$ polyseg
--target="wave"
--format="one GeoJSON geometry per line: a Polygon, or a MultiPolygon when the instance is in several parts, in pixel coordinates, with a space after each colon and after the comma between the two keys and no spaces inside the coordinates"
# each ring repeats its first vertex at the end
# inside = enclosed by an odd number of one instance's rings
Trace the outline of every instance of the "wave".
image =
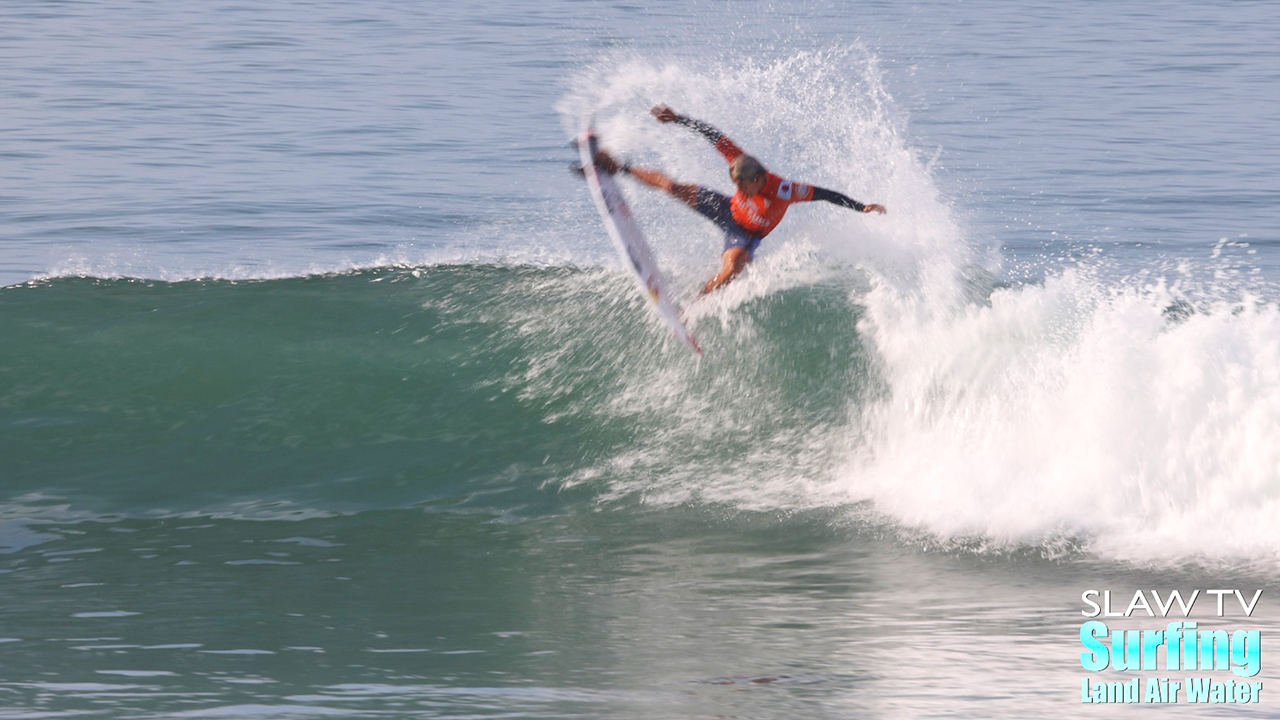
{"type": "Polygon", "coordinates": [[[541,513],[561,502],[555,481],[628,454],[638,433],[663,432],[673,406],[702,418],[695,396],[734,394],[717,432],[702,439],[707,453],[733,456],[713,449],[718,437],[734,431],[733,408],[763,410],[759,400],[769,394],[782,422],[796,404],[834,419],[849,393],[828,394],[821,375],[852,362],[844,348],[857,340],[841,293],[830,287],[799,287],[742,305],[763,304],[754,332],[744,333],[729,309],[700,321],[718,369],[702,366],[648,317],[642,301],[622,274],[596,269],[465,265],[397,268],[264,281],[163,281],[76,278],[41,281],[0,290],[1,373],[6,391],[0,404],[0,449],[13,469],[4,485],[8,496],[63,497],[107,513],[221,512],[232,507],[277,508],[278,501],[331,511],[426,504],[541,513]],[[744,348],[787,347],[773,356],[744,348]],[[824,341],[806,334],[827,324],[824,341]],[[781,373],[795,380],[780,384],[767,376],[781,373]],[[753,377],[760,390],[745,396],[753,377]]]}
{"type": "Polygon", "coordinates": [[[1272,563],[1280,543],[1270,521],[1276,514],[1280,386],[1280,310],[1248,298],[1193,307],[1166,283],[1120,286],[1078,269],[1034,285],[997,286],[981,275],[963,284],[972,300],[930,316],[875,274],[815,272],[800,254],[762,263],[720,297],[694,309],[694,326],[709,352],[701,363],[668,335],[619,271],[486,265],[397,268],[254,282],[62,279],[3,289],[2,449],[12,468],[4,488],[18,506],[65,510],[67,500],[101,514],[204,513],[251,517],[409,507],[537,515],[580,501],[660,507],[692,503],[784,513],[843,507],[873,525],[973,548],[1068,547],[1130,561],[1222,560],[1272,563]]]}
{"type": "MultiPolygon", "coordinates": [[[[723,167],[701,140],[654,124],[645,112],[658,99],[718,124],[777,170],[890,206],[888,217],[867,220],[824,206],[795,208],[743,278],[688,310],[707,357],[700,362],[663,330],[606,254],[587,256],[567,248],[607,245],[586,199],[557,230],[570,236],[540,259],[400,258],[330,273],[159,280],[58,276],[0,290],[0,452],[10,463],[5,520],[81,508],[100,515],[213,514],[254,517],[412,507],[535,517],[580,502],[659,510],[685,504],[777,513],[840,512],[860,527],[981,550],[1069,548],[1130,563],[1241,562],[1277,566],[1280,534],[1274,527],[1280,488],[1280,315],[1273,301],[1214,271],[1217,258],[1160,272],[1114,272],[1098,261],[1045,263],[1035,283],[999,283],[999,254],[974,239],[909,142],[905,122],[880,84],[874,57],[856,48],[695,66],[614,55],[583,70],[559,105],[569,133],[590,109],[609,147],[684,178],[726,186],[723,167]],[[727,126],[740,106],[756,109],[750,124],[727,126]]],[[[626,190],[676,285],[688,298],[714,268],[718,238],[705,222],[658,195],[629,184],[626,190]]]]}

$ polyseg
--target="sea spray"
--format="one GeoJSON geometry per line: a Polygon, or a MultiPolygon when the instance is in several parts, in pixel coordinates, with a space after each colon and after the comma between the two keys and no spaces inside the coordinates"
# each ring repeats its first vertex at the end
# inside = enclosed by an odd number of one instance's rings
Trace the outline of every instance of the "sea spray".
{"type": "MultiPolygon", "coordinates": [[[[607,148],[635,162],[659,167],[676,179],[730,191],[724,160],[697,135],[653,120],[647,110],[658,101],[717,126],[776,173],[890,205],[888,216],[863,216],[822,203],[795,206],[757,254],[756,261],[735,283],[689,308],[700,338],[710,331],[706,365],[696,374],[668,373],[659,380],[653,368],[631,367],[609,411],[629,413],[644,407],[649,421],[637,427],[634,443],[608,466],[586,469],[570,482],[604,478],[612,498],[638,493],[651,502],[670,503],[694,500],[755,508],[798,508],[831,502],[824,479],[843,450],[851,410],[880,388],[856,327],[869,274],[860,265],[893,268],[914,278],[920,257],[946,247],[950,264],[958,265],[965,246],[941,240],[958,236],[920,163],[904,141],[904,131],[883,88],[875,57],[860,46],[833,50],[688,61],[679,58],[654,61],[620,51],[583,70],[558,106],[568,135],[592,117],[607,148]]],[[[722,236],[713,226],[665,195],[631,182],[623,186],[663,262],[691,294],[718,267],[722,236]]]]}

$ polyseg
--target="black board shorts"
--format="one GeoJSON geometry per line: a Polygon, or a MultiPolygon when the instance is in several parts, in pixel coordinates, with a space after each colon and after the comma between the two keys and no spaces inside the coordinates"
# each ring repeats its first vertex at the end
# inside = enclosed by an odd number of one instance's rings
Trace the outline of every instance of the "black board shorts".
{"type": "Polygon", "coordinates": [[[736,247],[744,248],[751,258],[764,237],[750,233],[735,221],[732,215],[731,201],[728,196],[700,185],[697,189],[697,212],[710,220],[725,232],[724,251],[736,247]]]}

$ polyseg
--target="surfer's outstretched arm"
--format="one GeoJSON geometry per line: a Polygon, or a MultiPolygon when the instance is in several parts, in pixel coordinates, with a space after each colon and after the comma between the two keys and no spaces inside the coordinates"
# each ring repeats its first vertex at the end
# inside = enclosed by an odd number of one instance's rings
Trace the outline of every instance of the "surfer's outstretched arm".
{"type": "Polygon", "coordinates": [[[864,204],[838,192],[814,186],[811,200],[821,200],[864,213],[877,212],[884,215],[887,211],[883,205],[872,203],[864,204]]]}
{"type": "Polygon", "coordinates": [[[681,115],[668,106],[660,104],[652,108],[650,112],[660,123],[675,123],[691,129],[707,138],[714,145],[726,137],[721,131],[708,124],[690,117],[681,115]]]}
{"type": "Polygon", "coordinates": [[[718,129],[702,121],[686,116],[681,115],[666,105],[657,105],[651,109],[651,113],[660,123],[675,123],[691,129],[705,137],[730,162],[738,156],[744,154],[744,151],[718,129]]]}
{"type": "Polygon", "coordinates": [[[697,185],[679,183],[663,173],[655,169],[634,166],[625,162],[621,163],[604,151],[599,151],[596,156],[596,164],[607,173],[612,174],[620,172],[628,175],[645,184],[669,194],[692,208],[697,209],[697,185]]]}

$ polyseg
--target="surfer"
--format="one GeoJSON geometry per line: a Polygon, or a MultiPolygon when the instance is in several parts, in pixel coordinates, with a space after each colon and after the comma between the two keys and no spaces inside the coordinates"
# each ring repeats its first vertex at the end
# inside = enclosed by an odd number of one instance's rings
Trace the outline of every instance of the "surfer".
{"type": "Polygon", "coordinates": [[[597,166],[611,174],[622,172],[645,184],[668,193],[710,220],[726,233],[721,270],[708,281],[701,291],[704,295],[726,284],[739,274],[751,260],[762,239],[776,227],[792,203],[821,200],[864,213],[874,212],[885,214],[884,205],[862,203],[838,192],[785,179],[770,172],[755,158],[747,154],[719,130],[698,120],[681,115],[665,105],[657,105],[650,112],[660,123],[675,123],[694,130],[710,141],[729,163],[730,176],[738,190],[731,198],[704,186],[679,183],[658,170],[634,166],[626,162],[620,162],[602,150],[596,156],[597,166]]]}

